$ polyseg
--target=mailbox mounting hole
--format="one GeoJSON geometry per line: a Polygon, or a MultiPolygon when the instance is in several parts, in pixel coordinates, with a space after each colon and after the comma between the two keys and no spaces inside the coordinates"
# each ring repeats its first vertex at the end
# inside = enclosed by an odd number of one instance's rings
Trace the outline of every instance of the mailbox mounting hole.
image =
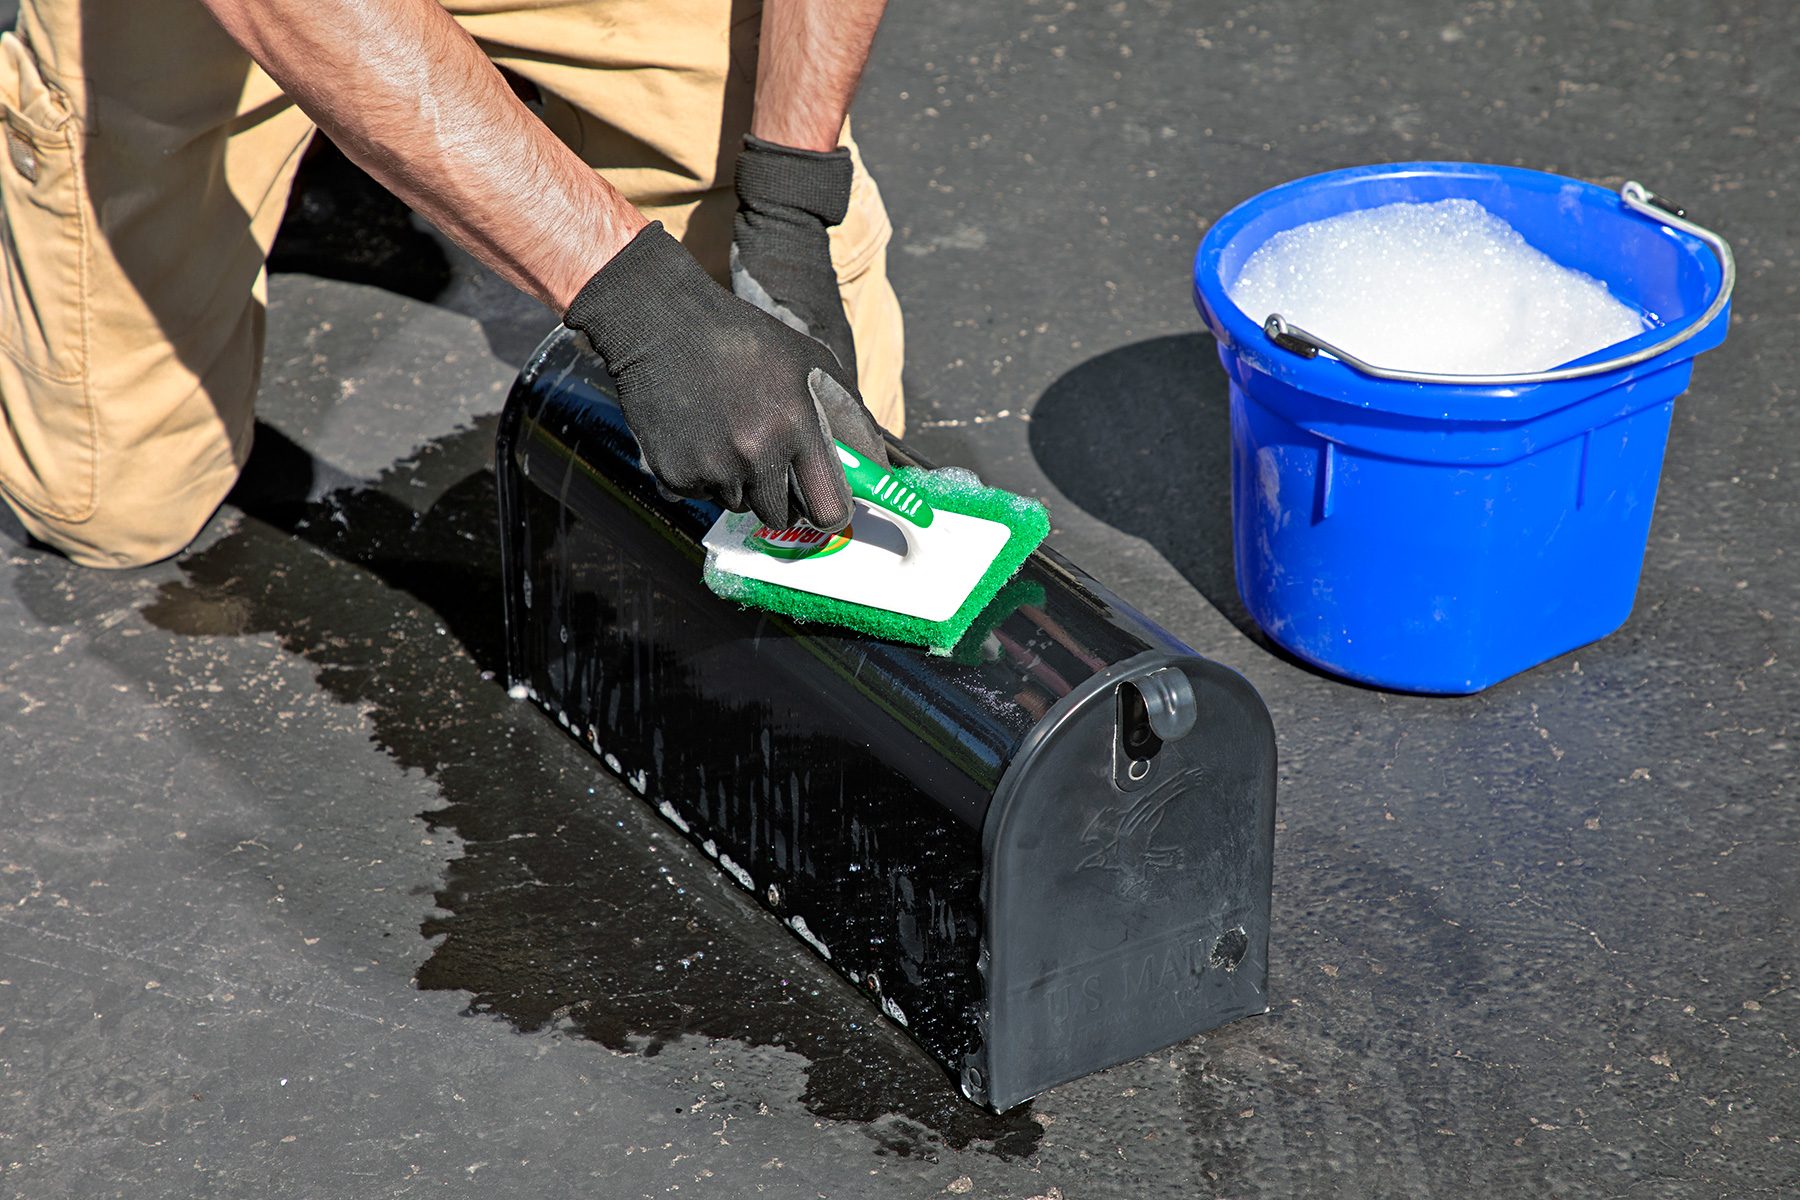
{"type": "Polygon", "coordinates": [[[1154,772],[1155,760],[1163,748],[1163,741],[1153,730],[1144,696],[1134,682],[1121,683],[1116,690],[1116,721],[1113,758],[1114,785],[1127,792],[1147,785],[1154,772]]]}
{"type": "Polygon", "coordinates": [[[1129,760],[1149,761],[1162,749],[1162,741],[1152,729],[1149,713],[1143,695],[1133,683],[1128,682],[1118,687],[1118,726],[1120,743],[1129,760]]]}

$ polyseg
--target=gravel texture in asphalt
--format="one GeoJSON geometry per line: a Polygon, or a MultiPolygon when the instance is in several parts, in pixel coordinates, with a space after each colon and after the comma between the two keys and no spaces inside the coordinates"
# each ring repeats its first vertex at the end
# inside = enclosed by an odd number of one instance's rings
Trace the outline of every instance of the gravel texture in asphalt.
{"type": "Polygon", "coordinates": [[[1037,3],[895,5],[863,87],[856,129],[897,225],[891,267],[909,316],[910,441],[928,457],[1049,502],[1056,545],[1196,648],[1247,675],[1273,709],[1281,752],[1270,1013],[1059,1089],[1003,1117],[973,1110],[911,1045],[501,681],[490,439],[505,389],[551,317],[452,254],[449,287],[429,301],[310,274],[274,277],[257,459],[243,487],[187,554],[140,572],[94,573],[0,533],[0,1195],[11,1197],[635,1196],[802,1197],[1787,1196],[1800,1191],[1800,814],[1792,781],[1800,692],[1800,457],[1796,435],[1800,17],[1786,4],[1719,3],[1037,3]],[[1468,699],[1423,699],[1345,685],[1275,654],[1256,634],[1232,589],[1224,378],[1190,301],[1189,258],[1206,225],[1238,201],[1287,179],[1342,165],[1422,158],[1477,159],[1651,185],[1733,240],[1742,270],[1732,332],[1678,404],[1635,614],[1619,633],[1468,699]]]}

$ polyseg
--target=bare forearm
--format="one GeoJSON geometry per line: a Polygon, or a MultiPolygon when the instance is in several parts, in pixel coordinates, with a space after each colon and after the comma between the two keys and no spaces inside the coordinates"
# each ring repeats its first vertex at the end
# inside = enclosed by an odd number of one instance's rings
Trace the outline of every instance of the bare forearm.
{"type": "Polygon", "coordinates": [[[887,0],[764,0],[752,133],[760,139],[796,148],[822,151],[835,149],[887,0]]]}
{"type": "Polygon", "coordinates": [[[385,186],[509,281],[562,313],[587,279],[646,224],[641,214],[543,126],[512,92],[499,72],[435,0],[202,0],[222,25],[347,154],[385,186]]]}

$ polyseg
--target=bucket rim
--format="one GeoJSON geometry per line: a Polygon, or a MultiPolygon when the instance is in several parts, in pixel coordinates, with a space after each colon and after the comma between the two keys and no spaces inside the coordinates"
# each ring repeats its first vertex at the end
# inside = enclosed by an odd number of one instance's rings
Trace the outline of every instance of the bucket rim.
{"type": "MultiPolygon", "coordinates": [[[[1729,325],[1729,301],[1704,329],[1696,328],[1684,343],[1645,361],[1578,379],[1526,384],[1468,384],[1394,381],[1367,376],[1330,356],[1303,357],[1274,345],[1265,333],[1262,320],[1242,311],[1227,294],[1220,261],[1233,240],[1253,221],[1297,198],[1327,188],[1362,182],[1433,178],[1479,179],[1542,194],[1573,196],[1591,208],[1629,211],[1617,190],[1548,171],[1481,162],[1421,160],[1339,168],[1294,179],[1245,198],[1208,227],[1196,251],[1193,266],[1194,301],[1222,350],[1249,369],[1318,398],[1366,410],[1452,423],[1510,424],[1534,419],[1618,386],[1677,365],[1722,342],[1729,325]]],[[[1703,240],[1665,224],[1661,229],[1700,270],[1709,303],[1725,283],[1723,266],[1703,240]]],[[[1575,366],[1602,361],[1638,345],[1650,345],[1704,316],[1704,309],[1562,365],[1575,366]]]]}

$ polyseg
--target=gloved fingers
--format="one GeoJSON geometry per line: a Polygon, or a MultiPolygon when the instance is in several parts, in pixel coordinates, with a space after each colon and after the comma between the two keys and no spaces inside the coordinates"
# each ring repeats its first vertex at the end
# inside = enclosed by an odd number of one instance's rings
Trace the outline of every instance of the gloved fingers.
{"type": "Polygon", "coordinates": [[[885,466],[891,465],[884,436],[873,417],[857,396],[826,371],[815,367],[808,374],[808,387],[828,429],[828,436],[843,442],[859,453],[885,466]]]}
{"type": "Polygon", "coordinates": [[[735,512],[742,512],[746,510],[745,497],[745,487],[742,480],[734,478],[720,481],[713,490],[717,501],[728,510],[735,512]]]}
{"type": "Polygon", "coordinates": [[[780,530],[790,528],[795,522],[795,513],[790,501],[790,469],[784,464],[777,468],[760,472],[743,491],[743,502],[769,529],[780,530]]]}
{"type": "Polygon", "coordinates": [[[821,417],[820,437],[806,439],[793,461],[794,488],[798,498],[799,515],[818,530],[835,533],[849,523],[852,512],[852,497],[837,450],[831,443],[830,432],[821,417]]]}
{"type": "Polygon", "coordinates": [[[643,442],[640,437],[639,442],[642,465],[654,481],[658,492],[664,500],[677,499],[689,499],[708,500],[717,498],[719,489],[715,485],[687,472],[675,470],[664,456],[654,456],[643,449],[643,442]]]}

